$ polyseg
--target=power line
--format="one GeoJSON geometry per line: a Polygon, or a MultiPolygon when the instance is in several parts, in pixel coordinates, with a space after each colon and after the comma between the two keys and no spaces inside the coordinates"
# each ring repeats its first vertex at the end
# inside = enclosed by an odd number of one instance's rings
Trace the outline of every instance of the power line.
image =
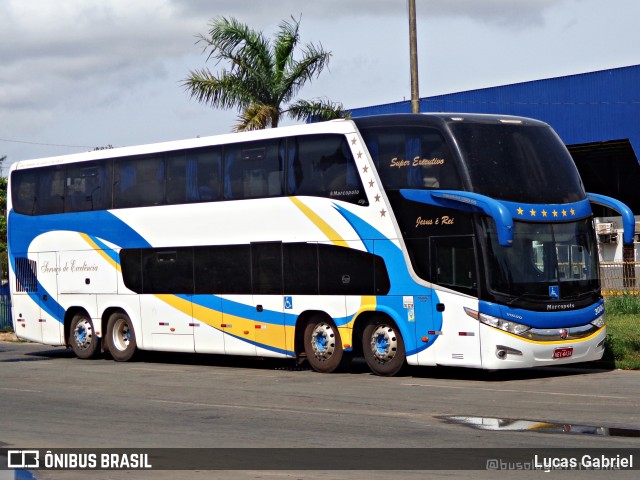
{"type": "Polygon", "coordinates": [[[27,141],[0,138],[0,141],[4,142],[15,143],[46,146],[62,147],[75,148],[88,148],[90,149],[94,147],[83,145],[76,145],[60,144],[46,143],[27,141]]]}

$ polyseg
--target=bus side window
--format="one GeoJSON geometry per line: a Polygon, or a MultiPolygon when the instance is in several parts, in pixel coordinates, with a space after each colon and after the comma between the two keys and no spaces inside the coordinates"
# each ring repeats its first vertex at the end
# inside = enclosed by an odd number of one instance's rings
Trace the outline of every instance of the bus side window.
{"type": "Polygon", "coordinates": [[[320,196],[362,205],[368,204],[364,188],[361,182],[358,171],[346,138],[341,135],[313,135],[295,138],[296,148],[289,150],[289,194],[296,195],[320,196]]]}
{"type": "Polygon", "coordinates": [[[138,207],[160,205],[164,203],[164,189],[165,185],[164,162],[162,158],[154,157],[139,157],[118,160],[115,165],[114,192],[114,208],[138,207]]]}
{"type": "Polygon", "coordinates": [[[58,166],[45,168],[39,171],[39,177],[37,193],[37,208],[35,214],[51,214],[62,213],[64,210],[64,189],[65,181],[64,166],[58,166]]]}
{"type": "Polygon", "coordinates": [[[99,210],[103,210],[111,208],[111,190],[112,184],[111,180],[112,164],[110,161],[100,161],[67,166],[66,180],[65,212],[77,212],[99,210]]]}
{"type": "Polygon", "coordinates": [[[251,253],[250,244],[244,245],[227,245],[194,247],[194,281],[196,294],[251,294],[251,253]]]}
{"type": "Polygon", "coordinates": [[[220,181],[221,155],[219,149],[209,149],[189,151],[185,153],[171,153],[166,160],[167,177],[166,183],[167,204],[177,204],[220,200],[220,181]]]}
{"type": "Polygon", "coordinates": [[[36,210],[38,174],[39,170],[17,170],[12,173],[11,179],[12,191],[12,203],[14,211],[19,214],[32,215],[37,214],[36,210]]]}
{"type": "Polygon", "coordinates": [[[225,171],[224,198],[230,200],[279,196],[283,195],[283,161],[277,139],[268,141],[254,142],[231,145],[225,148],[225,171]]]}

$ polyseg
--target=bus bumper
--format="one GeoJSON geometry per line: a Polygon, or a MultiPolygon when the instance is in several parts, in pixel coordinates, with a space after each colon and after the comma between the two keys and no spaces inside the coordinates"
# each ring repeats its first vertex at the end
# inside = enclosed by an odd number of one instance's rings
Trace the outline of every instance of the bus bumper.
{"type": "Polygon", "coordinates": [[[599,360],[603,357],[606,334],[606,327],[601,328],[587,338],[562,341],[554,341],[544,342],[527,340],[481,323],[480,329],[482,368],[494,370],[516,368],[526,368],[540,366],[561,365],[599,360]]]}

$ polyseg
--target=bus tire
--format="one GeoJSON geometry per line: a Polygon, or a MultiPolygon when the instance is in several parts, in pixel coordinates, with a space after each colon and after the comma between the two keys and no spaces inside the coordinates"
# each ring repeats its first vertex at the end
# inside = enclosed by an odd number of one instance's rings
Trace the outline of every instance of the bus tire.
{"type": "Polygon", "coordinates": [[[76,356],[81,359],[90,359],[95,357],[100,351],[100,341],[95,332],[91,318],[85,312],[81,312],[74,315],[71,322],[68,342],[71,346],[76,356]]]}
{"type": "Polygon", "coordinates": [[[343,348],[338,331],[334,323],[323,316],[318,315],[311,318],[305,327],[304,336],[304,347],[307,359],[314,370],[321,373],[330,373],[336,370],[341,364],[343,357],[343,348]]]}
{"type": "Polygon", "coordinates": [[[109,352],[114,360],[123,362],[131,359],[137,351],[136,340],[135,334],[132,323],[128,315],[122,312],[117,312],[110,315],[107,325],[106,342],[109,352]]]}
{"type": "Polygon", "coordinates": [[[400,332],[396,325],[384,319],[374,319],[366,325],[363,332],[362,345],[364,357],[369,367],[374,374],[381,376],[394,376],[401,370],[404,365],[406,357],[404,341],[400,332]]]}

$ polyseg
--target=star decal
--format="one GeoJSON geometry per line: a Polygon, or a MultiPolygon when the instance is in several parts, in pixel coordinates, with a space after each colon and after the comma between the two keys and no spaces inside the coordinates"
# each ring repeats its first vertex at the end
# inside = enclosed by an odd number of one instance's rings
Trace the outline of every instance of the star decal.
{"type": "Polygon", "coordinates": [[[552,212],[552,213],[554,217],[558,217],[558,211],[554,209],[552,212]]]}
{"type": "Polygon", "coordinates": [[[567,211],[563,209],[562,212],[562,216],[565,217],[567,216],[567,211]]]}
{"type": "Polygon", "coordinates": [[[575,210],[572,208],[571,207],[570,212],[572,216],[575,215],[575,210]]]}
{"type": "Polygon", "coordinates": [[[517,210],[518,215],[523,215],[524,211],[523,209],[519,207],[517,210]]]}
{"type": "Polygon", "coordinates": [[[372,180],[370,181],[369,182],[369,187],[372,188],[373,188],[375,182],[372,180]]]}
{"type": "Polygon", "coordinates": [[[363,170],[363,173],[368,173],[368,169],[369,167],[365,165],[362,170],[363,170]]]}
{"type": "Polygon", "coordinates": [[[362,156],[363,154],[360,150],[357,154],[357,157],[359,160],[362,156]]]}
{"type": "Polygon", "coordinates": [[[381,197],[380,196],[379,194],[376,194],[374,198],[375,200],[375,202],[379,202],[381,197]]]}
{"type": "Polygon", "coordinates": [[[384,208],[380,211],[381,217],[385,217],[386,216],[386,212],[384,208]]]}
{"type": "Polygon", "coordinates": [[[535,211],[537,210],[531,209],[529,213],[530,213],[531,216],[535,217],[537,212],[535,211]]]}
{"type": "Polygon", "coordinates": [[[355,136],[351,141],[352,145],[355,145],[357,141],[357,139],[355,136]]]}
{"type": "Polygon", "coordinates": [[[547,211],[543,209],[542,212],[541,211],[543,217],[547,217],[548,212],[547,211]]]}

